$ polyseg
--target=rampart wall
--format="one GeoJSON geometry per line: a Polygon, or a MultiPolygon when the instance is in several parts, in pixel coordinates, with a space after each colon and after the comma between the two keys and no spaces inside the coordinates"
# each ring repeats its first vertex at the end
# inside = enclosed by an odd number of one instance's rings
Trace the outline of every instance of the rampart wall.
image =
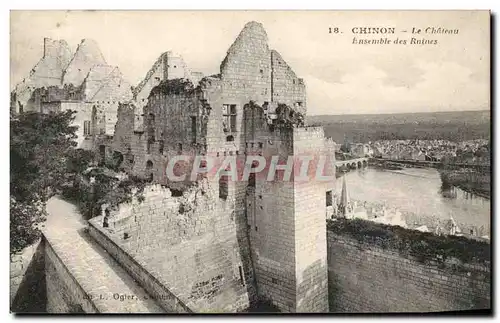
{"type": "Polygon", "coordinates": [[[384,249],[373,244],[361,242],[352,238],[328,232],[328,267],[330,311],[340,313],[410,312],[430,312],[453,311],[491,308],[490,290],[491,279],[489,267],[483,264],[465,263],[455,259],[444,262],[432,260],[425,263],[411,256],[404,256],[390,248],[384,249]]]}

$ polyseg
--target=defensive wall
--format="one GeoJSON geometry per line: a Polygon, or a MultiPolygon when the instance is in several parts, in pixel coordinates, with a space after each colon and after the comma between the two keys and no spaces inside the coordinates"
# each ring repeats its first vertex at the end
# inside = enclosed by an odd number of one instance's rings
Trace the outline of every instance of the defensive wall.
{"type": "MultiPolygon", "coordinates": [[[[462,238],[438,237],[433,235],[400,228],[386,231],[390,227],[379,224],[370,224],[368,229],[358,220],[341,220],[337,225],[328,224],[327,237],[328,280],[328,295],[321,295],[329,304],[329,311],[335,313],[418,312],[432,312],[491,309],[491,282],[489,244],[462,238]],[[409,237],[415,238],[415,242],[408,244],[409,237]],[[408,235],[403,238],[401,229],[408,235]]],[[[80,313],[173,312],[177,313],[204,312],[199,308],[195,308],[196,302],[183,302],[174,286],[170,289],[165,281],[145,263],[134,259],[122,244],[122,236],[109,234],[101,226],[102,217],[97,217],[89,222],[87,232],[95,243],[89,250],[80,246],[76,246],[80,252],[74,254],[75,242],[44,236],[42,240],[11,257],[11,311],[18,312],[80,313]],[[82,261],[95,251],[102,259],[94,257],[82,265],[82,261]],[[135,299],[125,299],[133,295],[135,299]]],[[[217,286],[228,277],[223,273],[219,279],[207,279],[208,283],[195,283],[197,295],[217,295],[217,286]]],[[[220,312],[214,308],[210,312],[220,312]]]]}
{"type": "Polygon", "coordinates": [[[353,221],[343,220],[330,226],[327,234],[328,248],[328,270],[330,311],[337,313],[413,312],[436,312],[487,309],[491,308],[490,292],[491,282],[489,244],[457,237],[438,237],[431,234],[401,228],[395,232],[389,227],[378,224],[369,224],[365,221],[357,220],[353,221]],[[415,239],[411,247],[407,239],[415,239]]]}

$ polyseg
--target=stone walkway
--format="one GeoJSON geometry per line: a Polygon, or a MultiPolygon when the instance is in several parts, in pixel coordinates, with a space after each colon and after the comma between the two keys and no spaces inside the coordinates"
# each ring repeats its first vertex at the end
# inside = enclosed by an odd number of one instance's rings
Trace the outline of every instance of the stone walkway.
{"type": "Polygon", "coordinates": [[[53,197],[48,201],[47,206],[48,217],[44,231],[45,236],[57,254],[88,295],[93,295],[96,307],[103,313],[158,313],[165,312],[149,296],[118,263],[107,254],[105,250],[101,247],[88,236],[85,231],[86,224],[74,205],[57,197],[53,197]]]}

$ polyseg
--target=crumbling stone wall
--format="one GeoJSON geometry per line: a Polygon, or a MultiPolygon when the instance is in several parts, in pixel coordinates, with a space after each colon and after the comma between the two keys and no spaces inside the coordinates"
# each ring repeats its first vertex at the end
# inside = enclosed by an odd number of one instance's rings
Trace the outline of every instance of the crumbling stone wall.
{"type": "Polygon", "coordinates": [[[468,263],[463,263],[457,260],[440,264],[436,261],[422,262],[409,256],[403,256],[394,250],[381,248],[369,243],[363,243],[355,239],[328,232],[328,268],[330,311],[339,313],[410,312],[429,312],[454,311],[491,308],[490,289],[491,279],[490,268],[484,264],[468,263]]]}
{"type": "MultiPolygon", "coordinates": [[[[299,108],[305,112],[305,87],[278,53],[270,50],[267,41],[267,34],[260,23],[251,22],[246,25],[229,49],[225,58],[221,64],[219,75],[203,78],[199,84],[193,82],[191,73],[180,56],[171,52],[163,53],[147,74],[145,78],[134,90],[134,99],[135,115],[133,121],[118,118],[118,123],[134,124],[135,133],[144,133],[139,137],[137,155],[132,147],[134,158],[144,158],[143,147],[148,147],[147,143],[150,138],[145,132],[150,118],[154,118],[154,146],[162,140],[174,147],[164,147],[165,154],[178,153],[181,144],[183,154],[190,152],[190,148],[209,154],[218,155],[243,152],[246,146],[243,138],[243,107],[251,101],[260,106],[267,107],[275,107],[280,103],[288,103],[292,109],[299,108]],[[195,90],[187,90],[174,93],[162,90],[169,87],[171,83],[164,81],[181,78],[192,83],[195,90]],[[228,110],[235,109],[235,125],[224,131],[223,123],[225,119],[224,106],[228,110]],[[191,127],[192,117],[196,117],[196,129],[197,139],[193,140],[191,127]],[[274,86],[277,95],[272,96],[274,86]],[[301,108],[295,103],[303,102],[301,108]]],[[[164,183],[153,159],[155,180],[164,183]]],[[[157,155],[145,157],[157,159],[157,155]]],[[[142,160],[141,165],[145,164],[148,160],[142,160]]],[[[135,173],[140,174],[143,166],[135,173]]]]}
{"type": "MultiPolygon", "coordinates": [[[[120,151],[125,157],[126,161],[124,168],[135,175],[148,178],[152,175],[154,181],[178,189],[183,189],[190,184],[190,169],[185,170],[188,174],[185,182],[171,182],[166,175],[166,168],[168,160],[174,156],[179,155],[195,156],[206,152],[206,144],[203,125],[205,118],[206,111],[204,106],[198,98],[199,92],[183,93],[167,95],[162,95],[162,84],[150,96],[148,104],[144,107],[142,120],[137,120],[137,107],[133,105],[124,105],[118,112],[118,121],[116,125],[116,131],[113,141],[113,150],[120,151]],[[196,129],[191,129],[194,121],[196,129]],[[137,123],[141,123],[141,127],[137,127],[137,123]]],[[[163,86],[168,87],[168,83],[163,86]]]]}
{"type": "Polygon", "coordinates": [[[96,42],[90,39],[83,39],[78,46],[76,51],[63,73],[62,80],[62,84],[71,84],[78,86],[82,84],[85,78],[89,73],[92,68],[96,65],[107,65],[107,64],[96,42]]]}
{"type": "Polygon", "coordinates": [[[43,56],[30,72],[29,76],[16,86],[12,94],[11,103],[11,109],[19,114],[21,108],[24,111],[32,111],[34,102],[28,102],[37,88],[55,86],[61,85],[61,78],[64,70],[71,60],[71,52],[66,41],[62,40],[61,41],[44,38],[44,51],[43,56]]]}
{"type": "Polygon", "coordinates": [[[272,49],[271,54],[272,78],[272,101],[285,104],[291,107],[295,110],[305,115],[306,111],[306,92],[304,80],[297,77],[295,73],[291,68],[284,60],[278,52],[272,49]]]}
{"type": "MultiPolygon", "coordinates": [[[[94,103],[98,111],[102,114],[102,118],[90,118],[90,114],[84,118],[91,121],[99,121],[102,125],[91,124],[91,128],[99,132],[93,132],[93,135],[113,135],[117,117],[117,111],[118,103],[128,101],[133,98],[130,84],[125,80],[118,68],[107,64],[96,42],[88,39],[83,39],[75,52],[72,56],[66,41],[53,41],[46,38],[44,42],[44,56],[31,72],[29,77],[17,86],[11,94],[11,108],[17,112],[34,111],[45,113],[53,110],[69,101],[74,105],[79,104],[94,103]]],[[[88,149],[92,148],[92,141],[82,147],[88,149]]],[[[79,143],[85,140],[79,137],[79,143]]],[[[88,113],[85,111],[78,111],[78,113],[88,113]]],[[[83,131],[83,125],[78,124],[83,131]]]]}
{"type": "Polygon", "coordinates": [[[248,289],[252,282],[243,271],[242,256],[238,243],[233,205],[218,200],[218,189],[204,180],[185,192],[182,197],[173,197],[170,190],[157,185],[146,187],[143,202],[136,200],[129,204],[121,205],[119,209],[111,212],[109,224],[110,231],[121,243],[124,249],[140,262],[172,292],[191,309],[196,312],[210,311],[219,312],[228,312],[243,311],[250,306],[248,289]]]}
{"type": "Polygon", "coordinates": [[[142,112],[143,107],[147,104],[150,92],[163,81],[175,79],[185,79],[197,84],[200,76],[193,78],[190,70],[182,57],[178,54],[171,51],[166,52],[161,54],[147,73],[143,80],[134,88],[133,93],[134,102],[139,112],[142,112]]]}

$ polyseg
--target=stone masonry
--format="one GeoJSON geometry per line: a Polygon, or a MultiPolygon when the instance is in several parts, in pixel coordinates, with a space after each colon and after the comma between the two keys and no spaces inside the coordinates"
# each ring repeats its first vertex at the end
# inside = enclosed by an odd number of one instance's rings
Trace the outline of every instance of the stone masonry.
{"type": "Polygon", "coordinates": [[[44,38],[44,55],[35,67],[31,70],[30,75],[17,85],[11,95],[11,111],[16,114],[31,111],[46,113],[53,111],[75,110],[76,114],[74,125],[78,126],[77,141],[79,148],[92,149],[93,145],[92,137],[98,135],[112,136],[117,119],[117,110],[120,102],[128,102],[132,97],[132,87],[124,78],[118,67],[107,64],[95,41],[88,39],[83,39],[72,56],[66,41],[56,41],[44,38]]]}
{"type": "MultiPolygon", "coordinates": [[[[72,57],[65,42],[46,39],[44,56],[27,79],[14,90],[11,96],[12,112],[75,110],[79,147],[97,151],[102,158],[122,156],[120,168],[130,175],[146,178],[152,182],[144,191],[144,201],[137,200],[110,210],[109,227],[102,227],[102,218],[92,219],[92,237],[114,257],[127,260],[120,264],[133,276],[148,285],[142,287],[155,295],[161,288],[176,296],[163,305],[169,311],[181,303],[183,311],[239,312],[248,310],[262,301],[270,302],[282,312],[328,312],[326,250],[326,192],[334,187],[334,168],[324,169],[331,181],[293,181],[299,170],[294,168],[291,181],[282,181],[280,170],[274,182],[257,175],[253,179],[233,180],[206,177],[175,182],[165,176],[165,168],[169,160],[178,155],[198,156],[203,155],[215,158],[219,164],[230,155],[242,166],[248,157],[259,154],[268,160],[277,155],[282,163],[302,155],[317,159],[327,157],[330,164],[335,155],[321,128],[305,127],[304,120],[307,106],[305,84],[292,70],[278,52],[269,48],[267,34],[260,22],[248,22],[228,50],[217,74],[205,77],[199,73],[191,71],[181,56],[171,51],[161,54],[143,80],[134,89],[125,81],[118,68],[108,65],[95,42],[84,39],[72,57]]],[[[178,168],[190,174],[190,164],[178,168]]]]}
{"type": "Polygon", "coordinates": [[[330,311],[338,313],[414,312],[434,312],[487,309],[491,308],[490,292],[491,284],[491,273],[488,265],[476,263],[463,263],[455,258],[442,264],[431,262],[424,264],[409,256],[404,256],[389,248],[383,249],[370,243],[364,243],[345,236],[328,232],[328,266],[330,311]]]}
{"type": "MultiPolygon", "coordinates": [[[[114,234],[121,235],[126,229],[127,239],[122,245],[135,257],[146,261],[187,304],[191,304],[193,310],[208,309],[239,312],[261,300],[269,301],[284,312],[324,312],[328,311],[326,252],[326,191],[334,187],[334,179],[328,182],[311,181],[299,183],[276,180],[271,182],[258,177],[255,182],[243,181],[228,181],[223,185],[216,179],[207,181],[213,199],[202,203],[207,197],[196,197],[189,218],[182,214],[179,197],[170,197],[167,190],[157,202],[146,199],[141,206],[124,206],[112,212],[116,222],[114,234]],[[211,278],[207,276],[221,277],[224,281],[216,294],[199,294],[200,299],[190,299],[197,283],[211,278]],[[218,265],[209,270],[210,262],[205,254],[216,257],[218,265]],[[236,299],[237,307],[225,302],[230,298],[236,299]],[[185,278],[172,276],[172,272],[182,272],[185,278]],[[157,257],[160,249],[167,250],[164,257],[157,257]],[[227,195],[219,197],[222,189],[227,195]],[[213,254],[218,249],[223,254],[213,254]]],[[[169,52],[163,53],[134,91],[134,99],[119,106],[115,131],[112,139],[96,139],[95,145],[106,154],[121,154],[123,158],[122,168],[129,174],[150,179],[175,191],[190,195],[200,182],[193,181],[172,182],[164,175],[167,162],[176,155],[208,155],[221,161],[228,156],[233,156],[242,164],[248,156],[259,154],[269,159],[277,154],[284,160],[305,154],[316,160],[323,155],[333,161],[334,155],[321,128],[304,127],[300,124],[284,126],[280,123],[278,109],[285,106],[285,118],[306,113],[306,95],[304,81],[297,77],[278,52],[269,48],[266,33],[261,24],[249,21],[230,47],[221,65],[219,74],[197,79],[179,55],[169,52]]],[[[330,168],[325,171],[331,176],[335,170],[330,168]]]]}

